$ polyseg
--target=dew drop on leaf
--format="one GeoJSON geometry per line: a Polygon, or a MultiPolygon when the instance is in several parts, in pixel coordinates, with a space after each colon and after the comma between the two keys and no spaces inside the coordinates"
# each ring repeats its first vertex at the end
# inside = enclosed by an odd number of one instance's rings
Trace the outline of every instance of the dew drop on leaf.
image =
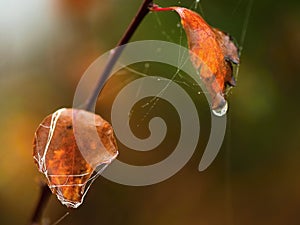
{"type": "Polygon", "coordinates": [[[216,116],[220,117],[224,116],[227,112],[228,108],[228,105],[227,100],[225,104],[225,105],[220,108],[214,109],[212,109],[213,114],[216,116]]]}

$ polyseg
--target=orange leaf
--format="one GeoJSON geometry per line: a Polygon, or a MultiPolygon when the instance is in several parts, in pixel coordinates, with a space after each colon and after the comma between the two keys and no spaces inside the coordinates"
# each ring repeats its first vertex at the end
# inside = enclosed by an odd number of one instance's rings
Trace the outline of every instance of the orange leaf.
{"type": "Polygon", "coordinates": [[[230,36],[219,30],[208,25],[204,19],[197,13],[185,8],[179,7],[175,7],[161,8],[154,4],[152,11],[164,11],[175,10],[181,18],[181,22],[187,36],[191,60],[194,66],[200,73],[200,75],[212,99],[212,109],[217,111],[226,108],[227,110],[227,103],[224,97],[225,93],[226,85],[235,86],[235,81],[233,75],[232,63],[239,64],[239,59],[238,48],[231,40],[230,36]]]}
{"type": "Polygon", "coordinates": [[[33,150],[33,156],[40,172],[44,173],[47,179],[48,185],[51,190],[64,205],[75,208],[81,204],[89,186],[96,176],[91,176],[100,165],[103,170],[118,154],[116,142],[111,125],[99,116],[83,110],[71,109],[61,109],[46,117],[39,126],[35,134],[33,150]],[[95,136],[93,131],[96,131],[96,138],[99,138],[101,141],[94,140],[95,136]]]}

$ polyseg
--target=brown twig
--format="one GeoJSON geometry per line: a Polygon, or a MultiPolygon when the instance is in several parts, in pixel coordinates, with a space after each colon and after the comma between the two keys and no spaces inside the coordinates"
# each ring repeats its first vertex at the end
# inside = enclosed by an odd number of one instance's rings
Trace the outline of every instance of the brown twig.
{"type": "MultiPolygon", "coordinates": [[[[144,0],[139,9],[136,15],[122,37],[117,45],[117,50],[113,53],[111,55],[107,63],[103,73],[101,75],[95,89],[93,91],[84,108],[90,111],[94,108],[99,94],[104,84],[115,64],[119,58],[124,48],[124,44],[128,43],[128,42],[144,18],[148,13],[149,9],[152,5],[153,0],[144,0]]],[[[32,217],[30,225],[38,225],[41,219],[44,210],[46,206],[51,195],[51,193],[47,185],[48,184],[43,183],[40,188],[41,192],[39,201],[38,201],[34,212],[32,217]]]]}
{"type": "Polygon", "coordinates": [[[94,108],[99,94],[103,86],[111,72],[115,64],[119,58],[123,51],[125,47],[124,45],[127,44],[130,39],[144,18],[148,13],[150,11],[149,8],[152,7],[153,1],[154,0],[144,0],[138,11],[136,15],[127,29],[123,36],[120,40],[116,47],[119,47],[114,51],[112,52],[104,70],[99,79],[95,88],[92,93],[90,98],[87,101],[84,107],[84,109],[88,110],[89,111],[93,111],[94,108]]]}
{"type": "Polygon", "coordinates": [[[34,212],[31,219],[30,225],[38,225],[42,217],[43,212],[50,198],[51,194],[51,192],[48,187],[46,183],[41,183],[40,188],[40,196],[39,201],[38,201],[34,212]]]}

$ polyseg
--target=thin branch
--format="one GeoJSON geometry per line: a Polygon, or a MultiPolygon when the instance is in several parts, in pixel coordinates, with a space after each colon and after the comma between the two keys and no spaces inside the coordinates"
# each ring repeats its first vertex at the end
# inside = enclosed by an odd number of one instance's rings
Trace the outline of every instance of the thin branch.
{"type": "Polygon", "coordinates": [[[41,183],[40,188],[40,196],[39,201],[38,201],[34,212],[31,219],[30,225],[38,225],[42,217],[43,212],[50,198],[51,194],[51,192],[48,187],[46,183],[41,183]]]}
{"type": "MultiPolygon", "coordinates": [[[[138,11],[136,15],[122,37],[117,45],[117,51],[113,52],[110,57],[109,61],[108,61],[103,73],[101,75],[95,89],[92,93],[90,98],[88,99],[86,104],[85,109],[90,111],[94,108],[99,94],[104,84],[115,64],[119,58],[125,46],[122,46],[127,43],[133,35],[137,28],[149,11],[149,9],[152,5],[153,0],[144,0],[138,11]]],[[[46,183],[42,184],[40,189],[41,191],[40,198],[37,204],[31,220],[29,225],[38,225],[41,219],[44,210],[50,198],[51,193],[46,183]]]]}
{"type": "Polygon", "coordinates": [[[123,51],[125,47],[124,45],[127,44],[130,39],[144,18],[148,13],[150,11],[149,9],[152,5],[153,0],[144,0],[138,11],[136,15],[129,26],[117,45],[118,49],[117,47],[115,51],[112,51],[109,59],[103,72],[99,78],[99,79],[95,88],[92,93],[90,98],[88,99],[84,108],[85,109],[89,111],[93,111],[94,108],[99,94],[103,86],[111,72],[113,68],[123,51]]]}

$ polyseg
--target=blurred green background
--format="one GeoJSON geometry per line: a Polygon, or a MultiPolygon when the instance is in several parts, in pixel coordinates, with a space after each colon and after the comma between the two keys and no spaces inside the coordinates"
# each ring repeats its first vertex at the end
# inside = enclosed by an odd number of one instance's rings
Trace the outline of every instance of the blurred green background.
{"type": "MultiPolygon", "coordinates": [[[[116,184],[101,177],[96,180],[89,191],[82,206],[75,210],[66,209],[53,195],[45,211],[43,224],[51,225],[67,212],[71,214],[58,224],[67,225],[99,224],[146,225],[150,224],[195,225],[300,225],[300,181],[298,172],[300,168],[300,138],[299,101],[300,65],[299,61],[300,43],[300,4],[299,0],[277,1],[254,1],[244,46],[238,84],[229,97],[230,109],[226,137],[218,157],[206,171],[200,173],[197,169],[210,129],[209,112],[205,103],[197,104],[201,125],[201,135],[197,151],[185,167],[173,177],[161,183],[146,187],[132,187],[116,184]]],[[[32,141],[35,130],[45,116],[62,107],[71,107],[76,86],[86,68],[101,54],[114,47],[134,15],[141,1],[101,0],[16,0],[6,1],[0,0],[0,124],[2,128],[0,132],[0,224],[27,224],[38,199],[40,175],[32,159],[32,141]]],[[[157,0],[157,4],[164,6],[177,5],[187,7],[201,13],[210,24],[231,34],[240,41],[248,0],[204,0],[197,6],[195,1],[157,0]]],[[[150,13],[136,32],[132,40],[156,39],[185,44],[185,37],[178,26],[179,18],[173,11],[158,14],[150,13]]],[[[103,103],[97,105],[97,112],[109,121],[111,102],[118,91],[137,75],[126,72],[111,79],[100,97],[103,103]]],[[[175,141],[163,143],[157,151],[143,154],[129,151],[120,143],[120,159],[138,164],[159,161],[171,152],[175,141]]],[[[172,108],[160,101],[149,116],[160,115],[167,118],[172,108]]],[[[146,99],[136,105],[132,121],[133,126],[145,113],[147,109],[138,110],[150,99],[146,99]]],[[[168,119],[173,128],[169,138],[178,137],[180,125],[175,114],[168,119]]],[[[197,91],[187,86],[185,88],[194,99],[198,97],[197,91]]],[[[138,134],[143,135],[146,125],[141,128],[132,128],[138,134]]]]}

